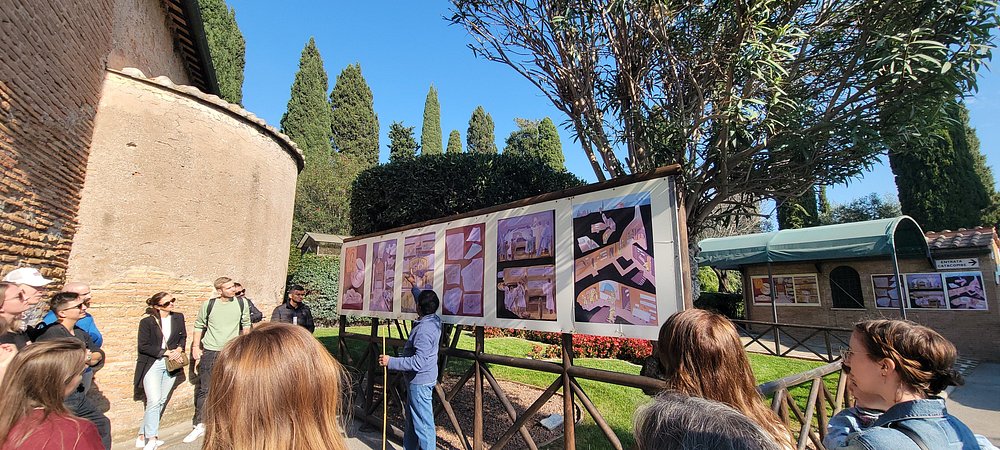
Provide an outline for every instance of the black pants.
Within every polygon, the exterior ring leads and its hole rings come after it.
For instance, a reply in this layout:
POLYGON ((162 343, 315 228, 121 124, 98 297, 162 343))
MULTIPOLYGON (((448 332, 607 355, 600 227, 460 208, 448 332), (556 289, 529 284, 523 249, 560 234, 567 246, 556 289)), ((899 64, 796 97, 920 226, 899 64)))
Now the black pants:
POLYGON ((64 405, 76 416, 90 421, 95 425, 100 436, 105 449, 111 450, 111 427, 110 420, 88 400, 81 385, 66 398, 64 405))
POLYGON ((198 380, 194 398, 195 402, 195 414, 192 423, 196 425, 203 422, 203 406, 208 394, 211 378, 211 372, 219 351, 204 350, 198 365, 198 380))

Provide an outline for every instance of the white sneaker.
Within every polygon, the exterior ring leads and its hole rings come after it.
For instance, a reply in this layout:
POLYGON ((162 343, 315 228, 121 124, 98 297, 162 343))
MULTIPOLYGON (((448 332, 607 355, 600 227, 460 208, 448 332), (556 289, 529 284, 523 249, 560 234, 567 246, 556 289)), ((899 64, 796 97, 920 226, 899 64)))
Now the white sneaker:
POLYGON ((145 439, 144 437, 137 437, 135 443, 135 447, 138 448, 144 448, 146 444, 145 439))
POLYGON ((164 444, 164 441, 160 440, 153 439, 148 441, 143 448, 143 450, 153 450, 159 447, 164 444))
POLYGON ((184 443, 190 443, 196 440, 200 437, 205 434, 205 428, 203 423, 198 423, 200 424, 195 425, 193 429, 183 440, 184 443))

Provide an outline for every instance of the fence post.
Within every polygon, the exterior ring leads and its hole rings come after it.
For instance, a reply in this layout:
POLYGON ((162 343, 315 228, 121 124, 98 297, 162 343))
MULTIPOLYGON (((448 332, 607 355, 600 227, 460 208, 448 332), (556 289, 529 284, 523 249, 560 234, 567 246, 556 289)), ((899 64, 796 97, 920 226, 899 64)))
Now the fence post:
POLYGON ((484 327, 478 326, 474 329, 475 343, 474 380, 475 384, 474 413, 474 423, 473 450, 482 450, 484 446, 483 411, 483 376, 481 364, 479 358, 484 349, 484 327))
POLYGON ((566 333, 562 333, 562 353, 563 365, 562 369, 564 404, 564 418, 563 422, 564 430, 564 448, 568 450, 575 450, 575 416, 573 404, 573 398, 572 383, 570 378, 569 371, 573 364, 573 351, 572 334, 566 333))

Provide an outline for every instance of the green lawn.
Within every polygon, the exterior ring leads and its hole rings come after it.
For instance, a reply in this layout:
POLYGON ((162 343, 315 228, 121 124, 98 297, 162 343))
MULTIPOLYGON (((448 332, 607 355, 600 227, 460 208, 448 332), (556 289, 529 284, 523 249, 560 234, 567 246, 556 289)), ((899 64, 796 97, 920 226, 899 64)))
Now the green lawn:
MULTIPOLYGON (((620 439, 625 449, 634 445, 631 431, 633 414, 640 405, 649 401, 649 397, 637 389, 580 379, 579 383, 620 439)), ((762 383, 809 370, 824 365, 819 362, 799 360, 750 353, 749 359, 758 383, 762 383)), ((494 365, 489 367, 496 378, 527 384, 545 390, 554 380, 556 375, 535 371, 494 365)), ((485 341, 486 353, 515 357, 526 357, 536 343, 518 338, 492 338, 485 341)), ((598 449, 611 448, 603 434, 584 409, 584 418, 577 428, 577 447, 583 449, 598 449)), ((619 360, 578 358, 573 362, 580 366, 639 375, 640 366, 619 360)), ((336 355, 340 354, 336 350, 337 329, 318 329, 315 335, 336 355)), ((472 362, 466 360, 450 359, 448 365, 448 373, 462 375, 472 362)), ((799 387, 790 391, 803 410, 809 391, 808 387, 799 387)), ((457 347, 469 350, 474 349, 474 337, 464 332, 457 347)), ((355 360, 363 353, 364 344, 357 341, 348 341, 355 360)), ((350 332, 368 334, 370 327, 349 327, 350 332)), ((836 388, 836 377, 825 380, 831 391, 836 388)), ((555 442, 549 448, 562 448, 561 442, 555 442)), ((392 328, 390 337, 398 337, 396 330, 392 328)), ((379 332, 386 332, 383 326, 379 332)))

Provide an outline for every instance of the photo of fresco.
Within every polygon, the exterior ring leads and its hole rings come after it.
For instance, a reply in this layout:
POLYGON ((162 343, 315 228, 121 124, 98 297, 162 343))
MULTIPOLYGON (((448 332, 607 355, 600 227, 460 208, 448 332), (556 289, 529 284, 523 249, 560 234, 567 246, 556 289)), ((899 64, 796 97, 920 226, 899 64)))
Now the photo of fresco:
POLYGON ((448 315, 482 317, 483 313, 484 273, 484 262, 483 239, 485 231, 485 224, 479 224, 449 229, 445 234, 445 252, 443 314, 448 315))
POLYGON ((393 291, 395 280, 395 270, 397 241, 394 239, 373 243, 373 260, 370 302, 369 310, 376 311, 391 312, 393 307, 393 291))
POLYGON ((578 322, 605 323, 635 325, 654 325, 658 323, 656 299, 650 193, 637 193, 626 196, 574 205, 573 210, 574 252, 574 318, 578 322))
POLYGON ((806 304, 817 305, 820 303, 819 298, 819 293, 818 280, 816 275, 797 275, 793 277, 793 286, 794 302, 797 304, 806 304))
POLYGON ((366 252, 366 245, 362 244, 357 246, 349 247, 345 250, 345 255, 342 264, 342 281, 343 290, 341 293, 341 309, 348 310, 363 310, 363 298, 365 275, 364 277, 366 252))
MULTIPOLYGON (((422 290, 427 289, 433 289, 435 232, 420 235, 407 237, 404 240, 403 258, 401 270, 402 275, 412 275, 415 281, 416 287, 422 290)), ((411 291, 412 285, 406 276, 401 276, 402 287, 401 304, 401 312, 406 313, 416 313, 416 303, 411 291)))
POLYGON ((876 306, 880 308, 899 308, 900 304, 900 294, 895 275, 871 275, 876 306))
MULTIPOLYGON (((774 284, 774 296, 777 304, 795 304, 794 280, 793 276, 782 275, 772 277, 774 284)), ((769 282, 768 276, 753 276, 751 279, 753 300, 754 304, 771 304, 771 299, 772 287, 769 282)))
POLYGON ((498 220, 498 235, 497 256, 498 262, 526 260, 531 260, 545 257, 554 259, 554 211, 546 211, 505 219, 498 220))
POLYGON ((986 297, 984 289, 982 276, 980 272, 957 272, 955 273, 945 273, 944 276, 947 289, 948 301, 950 309, 971 310, 988 310, 986 297))
POLYGON ((555 286, 554 221, 554 210, 498 220, 497 251, 497 317, 508 319, 524 319, 552 321, 556 320, 555 286))
POLYGON ((910 308, 937 309, 946 309, 947 305, 942 277, 940 273, 915 273, 913 274, 905 274, 908 300, 910 308))

